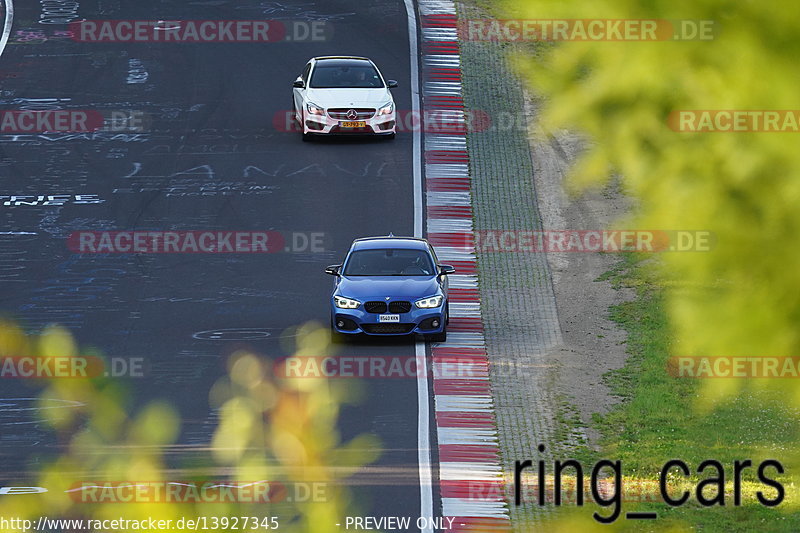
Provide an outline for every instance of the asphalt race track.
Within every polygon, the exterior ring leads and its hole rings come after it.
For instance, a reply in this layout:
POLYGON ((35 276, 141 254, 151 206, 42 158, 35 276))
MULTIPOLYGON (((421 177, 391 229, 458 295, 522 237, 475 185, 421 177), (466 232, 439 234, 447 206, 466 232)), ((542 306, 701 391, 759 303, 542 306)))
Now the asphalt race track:
MULTIPOLYGON (((51 322, 66 325, 82 346, 91 346, 110 357, 143 359, 144 377, 127 379, 133 392, 132 407, 161 397, 177 407, 184 422, 178 443, 168 451, 175 472, 210 441, 217 419, 207 400, 209 388, 225 373, 225 356, 242 345, 273 359, 288 356, 292 345, 282 338, 286 330, 314 319, 327 325, 331 278, 322 272, 326 265, 339 262, 355 237, 386 234, 413 235, 412 135, 400 132, 395 141, 350 139, 303 143, 298 132, 284 131, 292 82, 310 56, 344 54, 369 56, 400 87, 393 91, 398 110, 411 109, 409 41, 405 7, 401 0, 280 0, 159 1, 79 0, 80 19, 273 19, 327 22, 334 31, 322 42, 228 43, 82 43, 54 34, 67 29, 67 24, 40 24, 43 8, 38 1, 15 4, 14 29, 47 34, 24 43, 13 33, 0 61, 0 106, 5 109, 59 109, 144 112, 148 122, 145 131, 0 135, 1 195, 65 195, 62 206, 33 201, 1 206, 0 312, 36 333, 51 322), (304 250, 302 237, 295 250, 266 254, 74 254, 67 246, 68 235, 81 230, 275 230, 287 233, 323 233, 324 251, 304 250)), ((385 446, 378 461, 355 478, 354 490, 365 514, 420 516, 416 379, 365 380, 363 402, 343 410, 338 427, 344 441, 364 432, 376 435, 385 446)), ((36 421, 35 387, 24 380, 7 379, 0 382, 0 484, 22 484, 40 461, 59 453, 63 443, 36 421)), ((358 342, 341 348, 341 354, 415 356, 413 341, 358 342)))

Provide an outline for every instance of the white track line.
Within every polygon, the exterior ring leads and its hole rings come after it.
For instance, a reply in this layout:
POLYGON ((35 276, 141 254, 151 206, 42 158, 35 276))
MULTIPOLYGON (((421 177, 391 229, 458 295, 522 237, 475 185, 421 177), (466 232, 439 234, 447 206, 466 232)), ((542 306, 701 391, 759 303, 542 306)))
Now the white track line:
MULTIPOLYGON (((418 454, 421 509, 420 516, 425 517, 433 517, 433 488, 431 458, 430 420, 429 399, 429 386, 426 372, 420 372, 417 381, 418 405, 418 454)), ((410 85, 413 116, 420 116, 420 97, 417 26, 414 0, 404 0, 408 22, 410 54, 410 70, 411 80, 410 85)), ((423 232, 422 156, 421 128, 415 128, 413 132, 413 184, 414 206, 414 236, 421 239, 423 232)), ((415 353, 417 368, 427 368, 425 342, 415 342, 415 353)), ((433 533, 432 526, 425 526, 420 533, 433 533)))
POLYGON ((14 8, 12 0, 4 0, 5 8, 5 20, 2 35, 0 38, 0 57, 4 51, 10 37, 13 23, 14 8))

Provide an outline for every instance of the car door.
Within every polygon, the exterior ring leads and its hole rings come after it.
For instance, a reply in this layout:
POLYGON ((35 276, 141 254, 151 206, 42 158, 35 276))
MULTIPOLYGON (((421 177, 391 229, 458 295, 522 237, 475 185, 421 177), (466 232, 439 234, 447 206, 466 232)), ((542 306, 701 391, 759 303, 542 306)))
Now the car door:
POLYGON ((301 121, 304 113, 305 94, 308 86, 308 81, 310 77, 311 65, 310 61, 304 68, 300 77, 304 83, 304 88, 293 88, 293 92, 294 108, 297 113, 297 119, 301 121))

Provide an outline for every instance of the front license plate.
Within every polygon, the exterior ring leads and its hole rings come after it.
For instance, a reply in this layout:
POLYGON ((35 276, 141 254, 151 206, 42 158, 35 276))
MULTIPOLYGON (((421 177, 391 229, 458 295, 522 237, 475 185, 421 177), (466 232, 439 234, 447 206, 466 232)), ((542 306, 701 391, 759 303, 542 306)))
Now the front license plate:
POLYGON ((364 121, 347 121, 343 122, 340 122, 340 126, 344 128, 365 128, 366 126, 366 122, 364 121))
POLYGON ((379 318, 379 322, 392 322, 399 323, 400 319, 400 315, 398 314, 387 314, 383 315, 379 315, 378 320, 379 318))

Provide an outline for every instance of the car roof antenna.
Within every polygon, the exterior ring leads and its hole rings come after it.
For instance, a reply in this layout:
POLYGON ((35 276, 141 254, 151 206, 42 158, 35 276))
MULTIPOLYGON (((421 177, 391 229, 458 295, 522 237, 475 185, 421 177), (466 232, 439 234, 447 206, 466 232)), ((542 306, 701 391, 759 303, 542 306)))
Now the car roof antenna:
POLYGON ((390 238, 394 237, 393 232, 392 234, 391 230, 388 236, 390 238))

